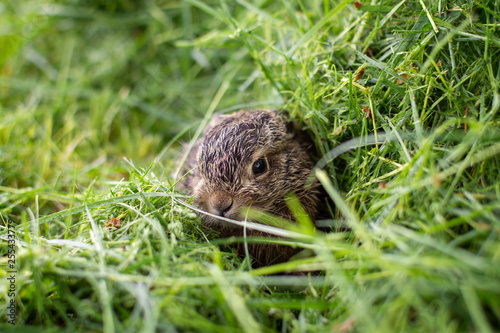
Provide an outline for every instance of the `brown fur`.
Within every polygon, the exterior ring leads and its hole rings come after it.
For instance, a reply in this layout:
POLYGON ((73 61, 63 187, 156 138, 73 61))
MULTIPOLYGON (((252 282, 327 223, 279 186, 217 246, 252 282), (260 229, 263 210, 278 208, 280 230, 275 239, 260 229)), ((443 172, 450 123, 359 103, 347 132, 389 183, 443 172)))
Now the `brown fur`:
MULTIPOLYGON (((195 145, 188 157, 185 168, 188 172, 183 185, 195 196, 195 203, 204 211, 236 220, 243 220, 242 210, 250 206, 289 219, 294 219, 285 202, 285 195, 291 191, 296 195, 309 215, 314 218, 318 202, 318 184, 305 186, 313 165, 306 150, 311 148, 308 143, 300 141, 293 133, 289 133, 281 111, 249 111, 243 110, 227 116, 219 115, 209 124, 203 136, 195 145), (252 170, 253 163, 262 158, 267 160, 267 171, 256 176, 252 170)), ((260 266, 285 261, 297 250, 284 246, 257 244, 249 244, 250 253, 260 266)), ((225 237, 243 235, 241 227, 204 215, 205 225, 219 232, 225 237)), ((247 229, 247 236, 259 236, 267 234, 247 229)))

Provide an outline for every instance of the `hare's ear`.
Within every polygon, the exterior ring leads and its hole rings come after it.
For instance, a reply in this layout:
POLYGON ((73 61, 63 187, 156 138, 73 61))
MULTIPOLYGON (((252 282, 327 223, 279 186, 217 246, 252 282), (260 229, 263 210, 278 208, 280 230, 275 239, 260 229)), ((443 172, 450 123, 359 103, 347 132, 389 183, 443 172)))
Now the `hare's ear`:
POLYGON ((289 112, 286 110, 283 109, 280 109, 272 111, 279 116, 286 122, 290 117, 289 112))
POLYGON ((287 139, 293 139, 295 136, 297 132, 297 123, 296 121, 292 121, 290 118, 289 112, 286 110, 275 110, 276 114, 281 118, 286 127, 286 131, 287 139))
POLYGON ((280 110, 276 110, 272 111, 275 115, 279 117, 285 125, 286 127, 287 137, 289 138, 293 137, 296 129, 296 123, 290 120, 290 116, 288 111, 287 110, 279 109, 280 110))

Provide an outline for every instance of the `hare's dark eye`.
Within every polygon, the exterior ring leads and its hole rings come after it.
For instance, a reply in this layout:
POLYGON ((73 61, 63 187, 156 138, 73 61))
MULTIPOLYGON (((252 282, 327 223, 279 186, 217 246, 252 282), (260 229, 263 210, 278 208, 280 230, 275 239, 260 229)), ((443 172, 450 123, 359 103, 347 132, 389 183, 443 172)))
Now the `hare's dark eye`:
POLYGON ((267 162, 265 158, 261 158, 254 162, 254 163, 252 167, 252 170, 255 176, 259 175, 267 171, 267 162))

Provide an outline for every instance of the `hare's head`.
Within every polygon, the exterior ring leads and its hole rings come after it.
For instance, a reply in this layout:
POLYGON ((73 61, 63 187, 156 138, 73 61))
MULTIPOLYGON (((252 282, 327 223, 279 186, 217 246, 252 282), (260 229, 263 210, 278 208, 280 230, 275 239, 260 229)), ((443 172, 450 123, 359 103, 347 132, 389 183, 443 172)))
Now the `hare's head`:
MULTIPOLYGON (((207 132, 197 153, 197 169, 193 172, 199 172, 196 183, 191 185, 198 205, 207 212, 232 219, 241 220, 245 218, 245 208, 250 207, 291 218, 285 201, 285 195, 290 192, 294 192, 305 207, 311 207, 310 213, 314 211, 317 199, 314 190, 306 188, 305 184, 312 166, 308 155, 300 143, 293 138, 293 134, 287 132, 287 127, 281 111, 241 111, 229 116, 220 116, 220 121, 207 132)), ((220 224, 219 220, 207 216, 205 220, 209 225, 220 224)))

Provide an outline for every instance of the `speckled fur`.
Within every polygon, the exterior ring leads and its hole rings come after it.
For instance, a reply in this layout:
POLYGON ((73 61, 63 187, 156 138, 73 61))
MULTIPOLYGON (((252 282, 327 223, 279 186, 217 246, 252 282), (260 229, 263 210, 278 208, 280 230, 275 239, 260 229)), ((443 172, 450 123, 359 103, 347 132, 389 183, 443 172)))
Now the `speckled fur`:
MULTIPOLYGON (((314 218, 318 202, 318 184, 305 186, 313 165, 307 150, 311 148, 309 143, 299 141, 292 133, 287 132, 286 122, 281 111, 251 111, 243 110, 227 116, 218 115, 207 127, 203 136, 195 145, 186 162, 186 171, 191 170, 185 178, 184 187, 194 195, 196 204, 205 211, 218 214, 216 206, 224 206, 232 202, 231 208, 225 213, 225 217, 239 220, 243 219, 242 210, 248 206, 272 213, 288 219, 293 219, 284 199, 288 192, 294 192, 308 214, 314 218), (268 170, 263 174, 255 176, 252 171, 252 164, 260 158, 267 158, 268 170)), ((260 244, 249 244, 250 253, 260 266, 285 261, 297 251, 289 247, 260 244)), ((221 232, 222 236, 242 236, 242 229, 233 225, 205 215, 204 219, 207 226, 221 232)), ((247 235, 254 236, 267 235, 261 232, 248 230, 247 235)))

